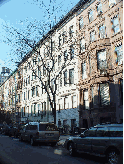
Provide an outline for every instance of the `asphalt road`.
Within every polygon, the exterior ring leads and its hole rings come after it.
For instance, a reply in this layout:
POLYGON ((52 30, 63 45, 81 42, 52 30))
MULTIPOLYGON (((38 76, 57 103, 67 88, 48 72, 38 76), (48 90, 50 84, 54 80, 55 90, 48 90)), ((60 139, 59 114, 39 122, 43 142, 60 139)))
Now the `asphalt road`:
POLYGON ((85 155, 80 155, 80 154, 75 157, 73 157, 69 156, 68 151, 62 147, 60 146, 51 147, 50 145, 41 145, 31 146, 29 143, 25 142, 20 142, 19 139, 17 139, 0 134, 0 163, 3 164, 97 164, 104 163, 102 159, 103 158, 98 158, 93 156, 85 155))

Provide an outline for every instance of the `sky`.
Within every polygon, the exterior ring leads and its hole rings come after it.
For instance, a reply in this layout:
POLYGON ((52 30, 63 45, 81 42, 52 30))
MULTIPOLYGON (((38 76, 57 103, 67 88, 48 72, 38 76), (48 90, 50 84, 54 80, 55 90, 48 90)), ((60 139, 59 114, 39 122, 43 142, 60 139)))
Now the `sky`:
POLYGON ((13 63, 13 58, 15 58, 15 56, 10 55, 11 51, 13 47, 11 44, 9 45, 5 43, 4 42, 4 41, 8 34, 7 34, 3 28, 3 25, 7 24, 11 29, 11 25, 12 26, 20 30, 24 31, 26 28, 27 23, 32 22, 36 21, 34 20, 42 21, 42 20, 46 22, 48 21, 48 13, 50 10, 51 14, 54 9, 54 14, 52 15, 50 19, 53 21, 56 15, 56 22, 57 22, 61 19, 59 18, 62 14, 64 15, 76 5, 79 1, 79 0, 34 0, 0 0, 0 74, 1 72, 1 67, 3 66, 8 67, 13 70, 17 67, 14 66, 16 65, 14 61, 13 63), (47 10, 50 9, 49 11, 47 10))

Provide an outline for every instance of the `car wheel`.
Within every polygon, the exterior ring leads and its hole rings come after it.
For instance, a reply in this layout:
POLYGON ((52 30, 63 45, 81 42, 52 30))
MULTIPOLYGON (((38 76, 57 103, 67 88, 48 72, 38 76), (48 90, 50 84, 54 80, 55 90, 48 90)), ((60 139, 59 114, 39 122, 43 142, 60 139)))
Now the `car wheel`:
POLYGON ((112 150, 108 152, 107 156, 108 164, 118 164, 118 162, 119 158, 116 150, 112 150))
POLYGON ((30 143, 33 147, 34 145, 34 140, 32 136, 30 139, 30 143))
POLYGON ((69 153, 72 157, 73 156, 77 153, 76 152, 74 148, 74 144, 72 143, 71 143, 69 145, 69 153))

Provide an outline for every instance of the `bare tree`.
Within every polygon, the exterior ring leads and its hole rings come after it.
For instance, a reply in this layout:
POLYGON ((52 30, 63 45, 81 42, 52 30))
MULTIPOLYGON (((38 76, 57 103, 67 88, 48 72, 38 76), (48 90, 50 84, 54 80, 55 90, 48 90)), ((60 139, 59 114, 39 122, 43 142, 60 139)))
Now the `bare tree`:
MULTIPOLYGON (((53 44, 52 35, 54 32, 54 28, 57 28, 57 26, 51 29, 51 24, 52 23, 43 21, 43 22, 35 20, 32 24, 32 21, 27 27, 26 31, 22 31, 21 29, 16 29, 16 28, 12 26, 4 25, 4 28, 8 34, 5 42, 12 45, 13 46, 17 47, 11 51, 12 54, 16 53, 17 54, 19 65, 21 61, 25 61, 33 55, 36 57, 33 62, 37 63, 37 68, 34 68, 32 64, 30 68, 31 69, 34 75, 34 76, 38 78, 47 94, 51 109, 52 109, 52 113, 54 117, 54 123, 56 123, 56 100, 57 84, 57 80, 61 78, 61 76, 62 72, 70 65, 75 63, 72 63, 73 57, 68 58, 68 54, 63 54, 63 61, 60 68, 56 71, 55 70, 55 64, 56 66, 58 56, 56 56, 52 49, 57 47, 55 46, 54 48, 53 44), (43 67, 47 73, 46 74, 47 78, 47 82, 45 83, 41 76, 39 74, 41 67, 43 67), (45 55, 46 56, 42 56, 42 55, 39 48, 43 46, 45 51, 47 50, 48 51, 44 53, 45 55), (32 38, 29 37, 33 30, 37 34, 35 38, 31 37, 32 38), (40 60, 40 64, 38 63, 37 58, 37 56, 40 60), (48 44, 46 44, 46 40, 48 40, 48 44), (50 31, 48 33, 48 26, 50 31)), ((46 13, 47 11, 48 16, 51 15, 50 11, 51 10, 46 8, 46 13)), ((42 2, 42 6, 46 6, 42 2)), ((76 40, 75 40, 73 44, 76 44, 76 40)), ((64 34, 65 39, 67 34, 64 34)), ((71 55, 71 51, 69 55, 70 57, 71 55)))

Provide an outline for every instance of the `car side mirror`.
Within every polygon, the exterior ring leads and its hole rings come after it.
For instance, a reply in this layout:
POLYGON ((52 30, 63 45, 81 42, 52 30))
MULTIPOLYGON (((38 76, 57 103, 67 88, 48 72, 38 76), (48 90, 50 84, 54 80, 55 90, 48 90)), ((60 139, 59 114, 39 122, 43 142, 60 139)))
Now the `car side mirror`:
POLYGON ((85 137, 84 133, 82 133, 81 132, 80 137, 85 137))

